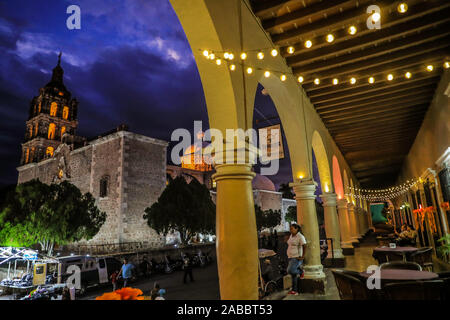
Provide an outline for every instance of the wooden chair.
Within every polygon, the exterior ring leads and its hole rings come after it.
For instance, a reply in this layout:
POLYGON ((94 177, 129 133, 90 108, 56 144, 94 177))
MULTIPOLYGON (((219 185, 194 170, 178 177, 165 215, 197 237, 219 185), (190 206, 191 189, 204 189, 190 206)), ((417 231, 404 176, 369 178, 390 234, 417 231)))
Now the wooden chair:
POLYGON ((346 273, 341 270, 332 270, 336 283, 339 293, 340 298, 343 300, 368 300, 368 296, 367 289, 364 283, 357 278, 350 275, 346 273))
POLYGON ((410 257, 411 260, 421 265, 423 269, 429 271, 433 271, 432 250, 434 249, 431 247, 424 247, 426 248, 421 248, 417 251, 411 254, 410 257))
POLYGON ((388 300, 442 300, 444 296, 443 294, 444 282, 443 280, 430 280, 428 281, 414 281, 402 282, 386 284, 383 289, 388 300))
POLYGON ((413 270, 422 271, 422 268, 418 263, 414 262, 392 261, 394 262, 387 262, 380 265, 380 269, 396 269, 413 270))

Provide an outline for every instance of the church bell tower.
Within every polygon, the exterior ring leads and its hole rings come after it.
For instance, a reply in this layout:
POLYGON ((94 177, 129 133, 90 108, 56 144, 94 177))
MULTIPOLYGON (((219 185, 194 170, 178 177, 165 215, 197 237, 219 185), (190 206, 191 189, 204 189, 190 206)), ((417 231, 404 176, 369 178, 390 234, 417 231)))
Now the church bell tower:
POLYGON ((33 98, 30 104, 29 115, 26 125, 26 130, 24 142, 22 144, 22 152, 21 165, 37 162, 53 157, 55 149, 66 139, 75 136, 75 132, 78 124, 77 115, 78 101, 71 97, 71 93, 67 90, 63 82, 64 71, 61 66, 61 52, 58 57, 58 61, 57 65, 53 70, 51 81, 45 86, 39 90, 39 95, 33 98))

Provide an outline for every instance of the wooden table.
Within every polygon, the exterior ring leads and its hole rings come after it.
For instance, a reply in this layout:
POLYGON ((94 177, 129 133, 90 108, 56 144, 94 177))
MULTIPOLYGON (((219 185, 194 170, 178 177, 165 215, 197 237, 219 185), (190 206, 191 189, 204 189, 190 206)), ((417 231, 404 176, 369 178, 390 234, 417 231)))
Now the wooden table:
MULTIPOLYGON (((426 271, 409 270, 399 269, 380 269, 380 279, 383 281, 411 281, 426 280, 430 280, 435 279, 439 277, 437 273, 426 271)), ((360 275, 365 278, 369 278, 374 273, 361 272, 360 275)))
MULTIPOLYGON (((403 261, 406 261, 406 254, 408 253, 412 253, 418 251, 418 248, 414 247, 405 247, 397 246, 396 248, 384 247, 378 247, 374 248, 374 251, 387 254, 392 252, 401 253, 403 257, 403 261)), ((386 260, 389 261, 388 256, 386 256, 386 260)))

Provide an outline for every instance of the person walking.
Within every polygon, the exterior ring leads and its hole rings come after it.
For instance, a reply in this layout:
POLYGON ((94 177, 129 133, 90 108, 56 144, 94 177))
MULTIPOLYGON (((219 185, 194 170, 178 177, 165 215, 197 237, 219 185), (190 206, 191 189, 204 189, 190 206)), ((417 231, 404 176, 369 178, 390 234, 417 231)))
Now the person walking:
POLYGON ((306 249, 306 240, 301 231, 301 227, 297 224, 292 224, 290 227, 290 236, 287 242, 288 244, 287 254, 288 258, 288 262, 287 273, 291 275, 292 279, 292 290, 288 294, 294 295, 298 295, 298 279, 301 271, 300 269, 303 262, 306 249))
POLYGON ((189 253, 187 253, 184 258, 183 264, 184 276, 183 280, 184 284, 186 284, 188 275, 189 277, 191 282, 194 282, 192 271, 192 261, 191 257, 189 253))
POLYGON ((110 276, 110 279, 113 287, 113 291, 115 291, 117 288, 117 282, 119 274, 119 271, 118 270, 114 271, 110 276))
POLYGON ((123 287, 126 287, 131 279, 132 277, 132 271, 134 267, 130 262, 129 264, 128 258, 124 258, 123 260, 123 264, 119 273, 120 273, 123 279, 123 287))

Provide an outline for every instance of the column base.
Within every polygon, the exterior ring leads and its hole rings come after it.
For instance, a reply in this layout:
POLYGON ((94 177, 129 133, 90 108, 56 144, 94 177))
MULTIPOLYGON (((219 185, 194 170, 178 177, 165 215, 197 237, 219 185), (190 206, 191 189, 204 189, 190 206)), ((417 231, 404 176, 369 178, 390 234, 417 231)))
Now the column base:
POLYGON ((346 247, 342 248, 342 251, 345 256, 352 255, 354 255, 354 248, 352 247, 347 247, 345 248, 346 247))
POLYGON ((309 293, 325 295, 325 291, 326 281, 324 277, 323 279, 301 279, 299 284, 299 288, 301 293, 309 293))
POLYGON ((352 246, 355 248, 360 247, 360 243, 358 239, 354 240, 352 240, 352 246))
POLYGON ((334 258, 328 257, 323 261, 323 266, 329 268, 345 268, 346 262, 346 261, 345 257, 334 258))

